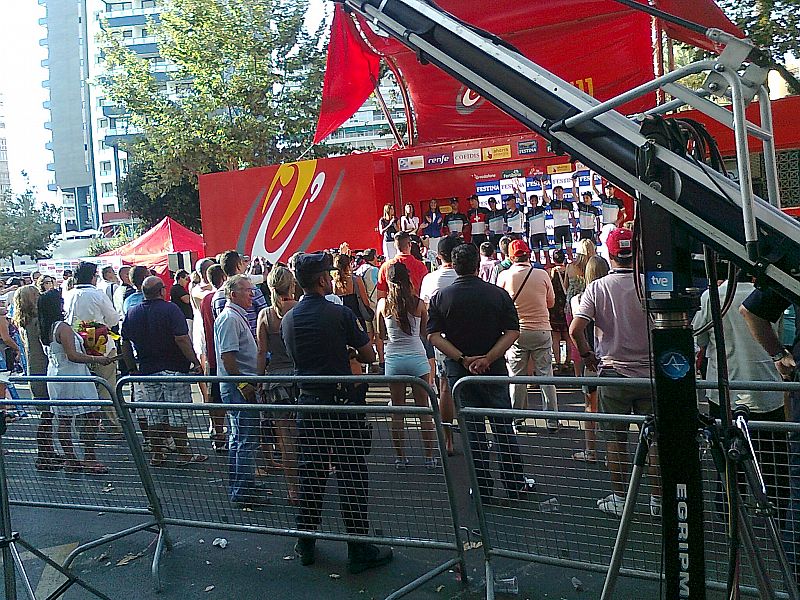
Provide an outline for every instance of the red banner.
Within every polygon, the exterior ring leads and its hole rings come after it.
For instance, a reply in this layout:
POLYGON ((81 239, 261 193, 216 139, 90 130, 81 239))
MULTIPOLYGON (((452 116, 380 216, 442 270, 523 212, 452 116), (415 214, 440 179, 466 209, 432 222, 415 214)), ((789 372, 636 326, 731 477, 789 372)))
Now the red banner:
POLYGON ((250 255, 262 257, 272 262, 284 261, 296 251, 314 251, 337 247, 345 240, 355 249, 381 246, 376 229, 383 203, 392 199, 388 160, 384 154, 373 153, 328 159, 312 160, 273 166, 200 176, 200 195, 203 232, 208 256, 233 248, 250 255))
MULTIPOLYGON (((653 78, 653 61, 651 47, 651 28, 649 16, 637 13, 600 15, 581 21, 547 25, 502 36, 535 62, 598 99, 605 100, 653 78)), ((404 50, 393 55, 409 91, 414 106, 419 143, 474 138, 489 135, 508 135, 525 131, 524 126, 433 65, 420 65, 413 53, 404 50)), ((639 112, 654 105, 654 95, 649 95, 622 107, 622 111, 639 112)))
POLYGON ((340 4, 336 4, 328 50, 320 113, 313 143, 319 143, 334 131, 355 113, 370 96, 379 78, 380 57, 367 47, 356 28, 351 16, 346 13, 340 4))

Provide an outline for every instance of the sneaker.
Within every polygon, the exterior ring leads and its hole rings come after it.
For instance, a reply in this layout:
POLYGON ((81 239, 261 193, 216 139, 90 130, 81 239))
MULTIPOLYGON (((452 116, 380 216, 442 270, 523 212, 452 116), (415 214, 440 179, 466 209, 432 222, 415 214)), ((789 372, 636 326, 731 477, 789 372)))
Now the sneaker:
POLYGON ((402 470, 408 467, 410 463, 410 461, 407 457, 403 458, 397 458, 395 459, 394 464, 396 469, 398 470, 402 470))
POLYGON ((652 495, 650 497, 650 512, 651 516, 656 517, 661 517, 662 513, 662 500, 660 496, 652 495))
POLYGON ((425 459, 425 467, 429 469, 434 469, 438 468, 439 464, 439 460, 438 457, 431 457, 425 459))
POLYGON ((625 499, 613 493, 597 501, 597 507, 600 511, 613 516, 621 517, 624 507, 625 499))
POLYGON ((294 547, 294 554, 299 557, 302 565, 307 566, 314 564, 315 560, 315 539, 301 538, 297 540, 297 541, 294 547))
POLYGON ((352 574, 357 574, 367 570, 388 564, 393 559, 393 552, 391 548, 380 547, 372 544, 362 543, 348 543, 348 572, 352 574))

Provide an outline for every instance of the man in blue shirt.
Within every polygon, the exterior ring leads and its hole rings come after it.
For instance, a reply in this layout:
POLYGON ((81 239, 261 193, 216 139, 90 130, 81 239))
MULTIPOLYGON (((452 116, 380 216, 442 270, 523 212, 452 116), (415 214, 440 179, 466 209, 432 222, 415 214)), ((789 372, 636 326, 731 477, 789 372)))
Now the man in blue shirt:
MULTIPOLYGON (((258 350, 247 319, 247 311, 252 307, 254 287, 249 279, 241 275, 234 275, 225 282, 222 289, 227 302, 214 324, 214 340, 216 356, 217 374, 221 376, 258 375, 257 362, 258 350)), ((258 444, 259 412, 252 410, 229 410, 229 498, 244 509, 264 502, 256 495, 255 472, 255 454, 258 444)), ((254 404, 256 400, 255 386, 245 382, 235 383, 221 382, 222 401, 226 404, 254 404)))
MULTIPOLYGON (((369 433, 362 414, 318 413, 304 414, 300 407, 297 421, 300 491, 297 525, 300 530, 315 532, 320 525, 324 493, 331 463, 335 468, 342 514, 346 529, 349 535, 366 536, 369 532, 368 507, 368 471, 365 458, 369 433)), ((350 358, 352 354, 362 363, 372 363, 375 357, 369 338, 350 309, 327 301, 324 297, 332 292, 332 257, 325 252, 299 255, 295 263, 295 275, 304 292, 300 302, 285 315, 281 324, 281 334, 297 376, 351 375, 350 358)), ((342 383, 318 384, 304 383, 301 379, 298 405, 365 404, 365 388, 342 383)), ((392 550, 361 542, 348 542, 348 571, 355 573, 386 564, 392 559, 392 550)), ((315 539, 301 536, 294 547, 304 566, 315 562, 315 539)))
MULTIPOLYGON (((124 357, 131 375, 149 375, 174 377, 174 381, 141 383, 142 399, 148 402, 176 402, 192 404, 191 384, 180 382, 179 377, 193 372, 199 374, 200 363, 193 349, 186 321, 178 307, 165 299, 166 287, 160 277, 148 276, 142 284, 143 302, 130 308, 122 324, 123 348, 124 357), (135 349, 137 357, 134 361, 131 343, 135 349)), ((146 413, 147 423, 147 436, 152 448, 151 464, 156 467, 164 463, 166 440, 171 436, 177 448, 179 465, 205 461, 208 457, 202 454, 192 454, 189 448, 187 429, 188 425, 188 411, 169 409, 147 409, 146 413)))

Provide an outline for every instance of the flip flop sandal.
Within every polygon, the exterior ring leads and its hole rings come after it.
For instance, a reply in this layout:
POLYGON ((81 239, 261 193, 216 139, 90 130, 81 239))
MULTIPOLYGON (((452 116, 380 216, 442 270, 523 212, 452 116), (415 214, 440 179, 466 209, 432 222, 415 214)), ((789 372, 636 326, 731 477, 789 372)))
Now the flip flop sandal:
POLYGON ((204 462, 208 460, 208 456, 203 454, 193 454, 187 459, 176 459, 175 462, 179 465, 188 465, 194 463, 200 463, 204 462))
POLYGON ((591 463, 597 463, 596 453, 589 451, 578 451, 572 454, 572 459, 577 461, 591 463))

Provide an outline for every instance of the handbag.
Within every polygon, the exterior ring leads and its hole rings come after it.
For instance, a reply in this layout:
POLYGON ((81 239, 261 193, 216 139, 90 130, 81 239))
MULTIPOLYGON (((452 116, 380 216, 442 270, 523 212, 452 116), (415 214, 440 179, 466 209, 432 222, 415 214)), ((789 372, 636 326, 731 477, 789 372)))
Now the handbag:
POLYGON ((356 275, 352 275, 352 280, 355 294, 357 299, 360 316, 367 322, 372 322, 375 317, 375 313, 373 309, 369 306, 364 303, 358 291, 356 279, 356 275))

